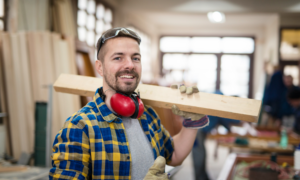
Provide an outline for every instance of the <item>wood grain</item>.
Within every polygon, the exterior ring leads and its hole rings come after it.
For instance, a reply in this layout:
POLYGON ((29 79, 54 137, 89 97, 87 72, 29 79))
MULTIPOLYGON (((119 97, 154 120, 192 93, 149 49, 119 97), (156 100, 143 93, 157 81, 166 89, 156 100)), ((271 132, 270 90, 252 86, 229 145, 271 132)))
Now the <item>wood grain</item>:
POLYGON ((21 95, 23 100, 23 104, 25 112, 24 120, 20 120, 23 121, 25 126, 20 127, 26 130, 27 140, 29 151, 31 154, 34 150, 34 142, 35 136, 34 132, 35 128, 35 105, 34 100, 32 94, 32 88, 30 76, 30 72, 28 54, 28 49, 26 35, 24 32, 21 32, 17 34, 19 49, 19 59, 17 60, 17 64, 18 62, 20 67, 19 67, 21 76, 19 78, 21 81, 20 85, 21 83, 22 88, 21 95))
MULTIPOLYGON (((173 104, 177 105, 179 109, 184 111, 204 114, 227 118, 251 122, 255 122, 257 121, 261 106, 261 101, 257 100, 219 95, 200 92, 192 95, 181 94, 179 90, 173 89, 166 87, 162 87, 150 85, 140 84, 137 89, 139 90, 144 104, 156 107, 171 109, 173 104)), ((65 74, 61 74, 54 84, 54 89, 59 92, 69 93, 84 96, 93 96, 97 88, 102 86, 102 79, 98 78, 89 77, 76 75, 65 74)))
POLYGON ((10 35, 7 33, 3 33, 2 36, 3 57, 3 61, 5 76, 6 87, 8 106, 8 110, 10 125, 10 129, 12 148, 12 153, 14 158, 18 159, 22 151, 21 146, 20 132, 18 126, 18 116, 15 110, 15 108, 16 108, 14 103, 17 102, 16 96, 16 89, 17 89, 14 82, 14 75, 13 71, 14 71, 12 56, 11 41, 10 35))
MULTIPOLYGON (((7 101, 7 97, 5 89, 4 72, 3 56, 2 47, 2 31, 0 31, 0 108, 1 106, 0 110, 1 112, 8 113, 7 101)), ((2 117, 4 126, 5 126, 6 130, 6 151, 10 156, 12 155, 11 152, 11 142, 9 126, 9 118, 7 117, 2 117)))

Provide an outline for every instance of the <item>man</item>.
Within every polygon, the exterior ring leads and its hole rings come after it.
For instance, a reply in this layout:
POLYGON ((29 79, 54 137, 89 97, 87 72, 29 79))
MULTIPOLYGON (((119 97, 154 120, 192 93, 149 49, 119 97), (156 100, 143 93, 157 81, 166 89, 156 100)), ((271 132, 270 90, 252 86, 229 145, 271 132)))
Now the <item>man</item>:
POLYGON ((289 90, 294 88, 296 87, 292 85, 293 80, 291 76, 284 76, 283 72, 281 71, 276 71, 272 76, 269 84, 268 85, 265 89, 263 100, 263 104, 264 108, 263 109, 269 114, 271 118, 269 119, 274 119, 274 122, 271 122, 271 125, 280 126, 282 120, 284 116, 289 116, 293 115, 293 109, 289 103, 288 102, 286 97, 289 90))
MULTIPOLYGON (((148 171, 151 166, 151 170, 161 166, 153 165, 155 159, 160 156, 164 157, 169 165, 175 166, 181 164, 191 150, 198 128, 208 124, 208 119, 206 115, 189 114, 177 110, 173 111, 186 117, 196 116, 200 120, 192 121, 186 118, 183 123, 184 126, 178 135, 171 138, 169 134, 160 123, 159 117, 151 107, 145 105, 143 114, 139 118, 125 117, 115 112, 120 110, 124 110, 129 102, 125 101, 121 103, 117 102, 123 100, 129 97, 137 103, 138 96, 134 92, 140 81, 141 73, 142 69, 141 64, 141 58, 139 46, 141 39, 135 32, 125 28, 115 28, 104 32, 98 41, 97 46, 97 60, 95 64, 96 70, 103 78, 103 87, 96 90, 93 100, 76 113, 69 117, 55 139, 53 147, 53 167, 50 171, 50 179, 121 179, 149 179, 149 173, 152 179, 159 179, 161 175, 148 171), (113 107, 116 102, 119 106, 124 105, 124 108, 117 109, 113 107)), ((137 114, 137 106, 134 112, 137 114)))
POLYGON ((296 134, 300 135, 300 89, 298 88, 293 88, 293 89, 289 91, 287 98, 289 102, 295 109, 295 120, 293 129, 296 134))

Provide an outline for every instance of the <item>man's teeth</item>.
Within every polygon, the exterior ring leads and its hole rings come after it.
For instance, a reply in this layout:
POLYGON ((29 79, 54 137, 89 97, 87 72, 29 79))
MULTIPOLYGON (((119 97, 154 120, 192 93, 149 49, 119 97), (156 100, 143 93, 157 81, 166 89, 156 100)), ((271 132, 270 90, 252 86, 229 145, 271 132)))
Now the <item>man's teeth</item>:
POLYGON ((132 79, 133 77, 134 76, 124 75, 119 77, 123 78, 127 78, 132 79))

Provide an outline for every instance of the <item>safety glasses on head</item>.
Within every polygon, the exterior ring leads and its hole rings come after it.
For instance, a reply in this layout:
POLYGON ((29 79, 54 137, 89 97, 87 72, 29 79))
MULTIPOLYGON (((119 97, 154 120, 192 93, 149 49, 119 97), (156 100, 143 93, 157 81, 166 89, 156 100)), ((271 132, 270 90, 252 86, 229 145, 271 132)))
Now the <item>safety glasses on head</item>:
POLYGON ((136 39, 139 45, 141 41, 141 38, 133 31, 129 29, 121 27, 119 27, 117 28, 110 29, 103 33, 99 40, 98 39, 97 48, 98 46, 97 53, 97 58, 99 53, 99 52, 102 46, 105 42, 106 40, 117 37, 130 37, 136 39))

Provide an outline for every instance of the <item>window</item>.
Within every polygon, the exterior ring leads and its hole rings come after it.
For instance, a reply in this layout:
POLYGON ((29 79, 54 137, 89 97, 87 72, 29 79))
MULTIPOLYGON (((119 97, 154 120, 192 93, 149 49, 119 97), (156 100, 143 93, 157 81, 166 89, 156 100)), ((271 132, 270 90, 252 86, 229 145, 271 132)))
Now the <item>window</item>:
POLYGON ((293 84, 297 86, 299 85, 299 70, 300 50, 300 27, 295 27, 297 28, 281 28, 280 31, 280 45, 279 52, 280 66, 284 73, 284 75, 289 75, 293 77, 293 84))
POLYGON ((242 97, 251 97, 251 68, 255 46, 253 38, 245 37, 178 37, 166 36, 161 38, 160 43, 160 49, 162 53, 162 74, 164 78, 169 84, 176 83, 197 84, 200 91, 207 92, 214 92, 218 89, 226 95, 234 95, 242 97))
POLYGON ((298 65, 288 65, 284 66, 284 75, 287 76, 289 75, 292 76, 293 80, 293 84, 296 86, 299 86, 299 69, 298 65))
POLYGON ((0 0, 0 32, 2 29, 2 32, 5 28, 4 26, 5 24, 5 16, 4 18, 5 14, 5 5, 4 0, 0 0))
POLYGON ((100 3, 98 3, 94 0, 78 0, 77 22, 78 39, 85 42, 90 46, 95 47, 97 41, 103 32, 111 28, 112 28, 112 24, 113 18, 112 10, 109 8, 100 3))
POLYGON ((145 83, 151 83, 151 82, 153 79, 152 67, 151 60, 151 38, 146 34, 134 27, 130 26, 128 28, 136 32, 141 38, 140 51, 141 55, 142 71, 141 81, 145 83))
POLYGON ((281 29, 281 33, 280 52, 280 59, 283 61, 296 61, 300 60, 300 29, 283 29, 282 31, 281 29))

